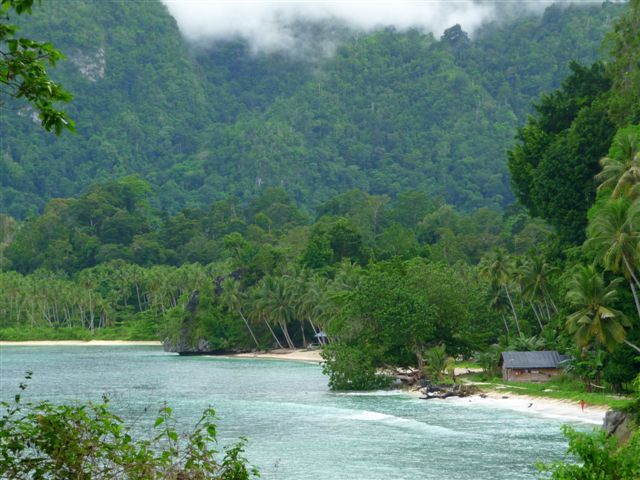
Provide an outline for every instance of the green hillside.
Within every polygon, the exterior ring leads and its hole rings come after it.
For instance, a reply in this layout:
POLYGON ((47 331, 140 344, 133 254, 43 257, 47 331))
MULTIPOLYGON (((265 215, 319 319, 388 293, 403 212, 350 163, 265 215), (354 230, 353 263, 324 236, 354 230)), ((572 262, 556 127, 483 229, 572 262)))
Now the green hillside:
MULTIPOLYGON (((375 194, 393 194, 415 188, 467 210, 483 206, 499 208, 513 201, 504 156, 517 127, 525 120, 532 102, 542 92, 557 87, 568 72, 569 59, 589 63, 596 58, 600 43, 622 6, 610 4, 548 9, 544 16, 533 16, 485 27, 472 40, 456 26, 448 30, 441 40, 417 31, 399 32, 388 29, 365 35, 339 30, 343 41, 334 56, 308 61, 283 53, 254 55, 240 40, 193 48, 184 42, 173 19, 159 2, 87 2, 58 0, 46 3, 25 21, 24 34, 51 41, 68 56, 52 73, 76 96, 67 109, 78 125, 78 134, 56 138, 41 131, 26 109, 0 117, 2 211, 20 219, 41 210, 49 198, 74 196, 86 191, 91 184, 136 173, 149 181, 162 208, 173 213, 186 206, 204 206, 231 193, 247 200, 268 187, 284 187, 303 207, 312 208, 341 192, 356 188, 375 194)), ((314 26, 300 25, 308 34, 314 26)))

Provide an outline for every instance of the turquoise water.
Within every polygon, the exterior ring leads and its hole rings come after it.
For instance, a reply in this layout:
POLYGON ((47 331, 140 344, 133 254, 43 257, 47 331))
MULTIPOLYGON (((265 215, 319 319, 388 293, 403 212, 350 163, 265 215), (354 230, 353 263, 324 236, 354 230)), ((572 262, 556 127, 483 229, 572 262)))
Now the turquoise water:
POLYGON ((142 423, 150 419, 165 401, 173 407, 175 415, 186 428, 195 422, 204 408, 211 404, 219 414, 219 436, 223 443, 230 443, 239 436, 249 437, 247 456, 267 480, 338 479, 380 480, 403 479, 507 480, 536 478, 535 461, 561 458, 567 445, 560 432, 561 422, 522 413, 483 406, 429 402, 396 393, 338 394, 330 392, 319 366, 292 362, 246 359, 228 359, 205 357, 183 357, 165 353, 158 347, 0 347, 0 396, 5 399, 12 398, 27 369, 35 373, 25 396, 32 399, 46 398, 55 402, 74 400, 99 400, 104 392, 111 397, 114 407, 131 420, 142 423))

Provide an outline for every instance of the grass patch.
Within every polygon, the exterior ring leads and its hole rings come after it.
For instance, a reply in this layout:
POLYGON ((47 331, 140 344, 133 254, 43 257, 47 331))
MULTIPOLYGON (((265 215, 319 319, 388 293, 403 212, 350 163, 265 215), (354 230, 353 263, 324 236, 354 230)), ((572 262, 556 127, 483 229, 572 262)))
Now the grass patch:
POLYGON ((481 368, 481 367, 477 362, 466 360, 462 361, 458 361, 455 363, 455 367, 458 368, 481 368))
POLYGON ((545 383, 507 382, 499 378, 489 379, 485 379, 480 375, 475 375, 468 378, 474 381, 483 382, 485 388, 497 391, 501 393, 508 393, 538 397, 543 397, 578 402, 583 399, 588 405, 596 405, 607 406, 617 409, 622 409, 626 408, 633 403, 632 397, 621 396, 602 391, 603 392, 586 392, 583 384, 577 380, 561 377, 555 378, 545 383))
POLYGON ((67 328, 20 328, 12 327, 0 329, 0 341, 46 341, 69 340, 78 340, 82 341, 99 340, 141 341, 154 340, 159 340, 158 334, 144 321, 136 321, 129 324, 97 329, 93 332, 87 329, 79 327, 67 328))

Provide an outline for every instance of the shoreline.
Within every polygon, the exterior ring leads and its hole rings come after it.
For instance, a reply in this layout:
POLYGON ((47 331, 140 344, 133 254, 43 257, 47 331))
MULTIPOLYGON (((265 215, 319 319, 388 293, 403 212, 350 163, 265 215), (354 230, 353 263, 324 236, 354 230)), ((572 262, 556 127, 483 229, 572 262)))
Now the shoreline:
POLYGON ((300 362, 312 364, 319 364, 324 362, 324 360, 320 354, 320 349, 313 350, 303 349, 296 349, 294 350, 273 350, 266 352, 253 352, 232 354, 216 355, 209 355, 210 357, 227 358, 257 359, 268 360, 279 360, 300 362))
MULTIPOLYGON (((538 397, 501 392, 493 390, 484 390, 480 393, 465 397, 452 397, 445 399, 436 399, 422 400, 426 402, 442 402, 479 407, 508 409, 522 413, 527 413, 545 418, 562 420, 566 422, 576 422, 602 426, 605 414, 610 408, 606 406, 585 404, 583 412, 579 403, 569 400, 564 400, 546 397, 538 397)), ((424 398, 423 394, 416 390, 404 390, 411 396, 417 398, 424 398)))
POLYGON ((28 341, 0 341, 0 347, 5 346, 162 346, 162 342, 158 341, 135 341, 113 340, 40 340, 32 340, 28 341))
MULTIPOLYGON (((426 402, 441 402, 478 407, 507 409, 552 419, 557 419, 570 422, 588 423, 595 425, 602 425, 605 413, 609 410, 609 406, 585 404, 584 412, 578 402, 547 397, 541 397, 502 392, 481 387, 481 392, 467 397, 452 397, 445 399, 438 399, 422 400, 426 402)), ((320 355, 320 350, 294 349, 296 350, 277 350, 218 355, 204 355, 213 358, 227 358, 250 359, 300 362, 315 365, 321 364, 325 361, 320 355)), ((77 340, 45 340, 41 341, 0 341, 0 347, 7 346, 162 346, 162 342, 156 341, 91 340, 87 341, 77 340)), ((408 389, 398 390, 416 399, 424 396, 421 391, 408 389)))

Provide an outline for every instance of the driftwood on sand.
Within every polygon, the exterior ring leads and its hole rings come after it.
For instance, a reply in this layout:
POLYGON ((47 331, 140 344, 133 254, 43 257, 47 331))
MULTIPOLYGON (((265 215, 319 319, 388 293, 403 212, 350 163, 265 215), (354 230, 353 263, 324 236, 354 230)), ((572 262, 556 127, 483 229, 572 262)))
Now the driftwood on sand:
POLYGON ((420 398, 426 400, 431 399, 445 399, 451 397, 466 397, 477 393, 478 389, 475 385, 467 384, 456 384, 454 385, 428 385, 420 389, 419 390, 425 395, 420 398))

